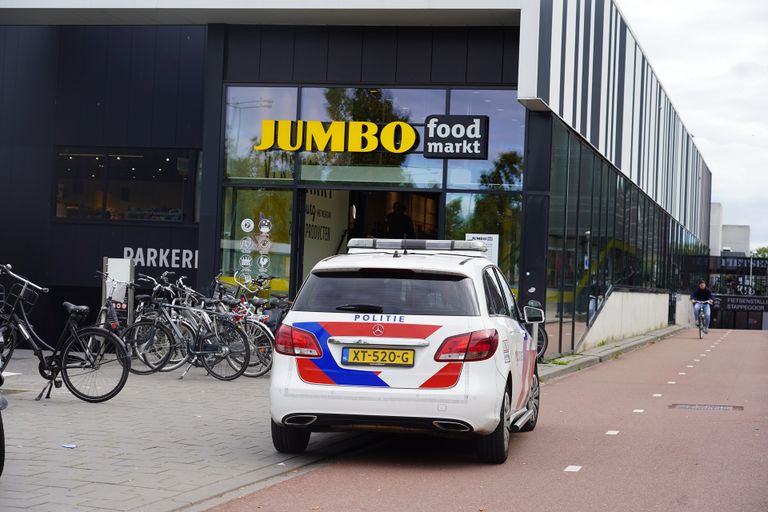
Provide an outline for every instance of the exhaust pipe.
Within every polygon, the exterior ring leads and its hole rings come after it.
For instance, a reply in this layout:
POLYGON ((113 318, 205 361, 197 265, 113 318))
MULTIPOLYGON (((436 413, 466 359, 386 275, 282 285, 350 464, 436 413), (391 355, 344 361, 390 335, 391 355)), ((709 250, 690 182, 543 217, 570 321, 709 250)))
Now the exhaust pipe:
POLYGON ((436 429, 447 432, 453 432, 458 433, 469 432, 471 429, 469 425, 462 423, 454 421, 447 421, 437 420, 432 422, 436 429))
POLYGON ((294 415, 286 418, 283 421, 284 424, 290 426, 305 427, 310 425, 317 421, 317 416, 313 415, 294 415))
POLYGON ((514 432, 518 431, 533 417, 534 413, 533 411, 529 410, 518 419, 512 426, 511 430, 514 432))

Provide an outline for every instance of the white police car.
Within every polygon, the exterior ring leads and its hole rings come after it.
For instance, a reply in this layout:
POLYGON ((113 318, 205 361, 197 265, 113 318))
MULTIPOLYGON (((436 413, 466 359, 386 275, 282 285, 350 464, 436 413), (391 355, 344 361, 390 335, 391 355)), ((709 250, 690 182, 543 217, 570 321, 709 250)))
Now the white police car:
MULTIPOLYGON (((540 396, 535 342, 521 324, 513 294, 498 268, 482 255, 486 247, 481 242, 428 240, 351 239, 348 245, 349 254, 328 257, 317 264, 303 285, 276 336, 270 391, 273 443, 278 452, 299 453, 305 450, 312 432, 336 430, 380 430, 425 432, 472 436, 476 442, 479 457, 485 462, 502 463, 507 459, 510 431, 531 431, 537 424, 540 396)), ((525 307, 526 323, 543 322, 542 310, 525 307)))

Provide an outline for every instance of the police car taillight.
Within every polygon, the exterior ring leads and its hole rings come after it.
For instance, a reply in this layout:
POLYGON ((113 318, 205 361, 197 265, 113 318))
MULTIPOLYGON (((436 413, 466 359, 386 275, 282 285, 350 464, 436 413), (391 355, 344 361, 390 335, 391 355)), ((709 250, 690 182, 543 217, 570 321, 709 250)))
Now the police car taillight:
POLYGON ((480 361, 490 358, 496 351, 498 344, 498 332, 494 329, 486 329, 463 334, 447 338, 442 344, 435 355, 434 359, 441 362, 460 361, 468 362, 471 361, 480 361))
POLYGON ((322 351, 316 338, 312 333, 283 324, 277 331, 275 339, 275 350, 279 353, 290 356, 305 357, 321 357, 322 351))

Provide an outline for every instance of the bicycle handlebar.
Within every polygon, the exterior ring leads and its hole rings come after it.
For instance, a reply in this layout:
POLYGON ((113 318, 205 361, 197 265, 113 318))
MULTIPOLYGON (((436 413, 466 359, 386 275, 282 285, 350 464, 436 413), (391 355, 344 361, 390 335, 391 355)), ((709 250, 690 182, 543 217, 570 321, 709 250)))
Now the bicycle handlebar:
POLYGON ((11 271, 12 267, 10 264, 0 264, 0 267, 4 272, 18 280, 19 280, 29 285, 33 288, 43 293, 49 293, 49 288, 39 286, 25 278, 11 271))

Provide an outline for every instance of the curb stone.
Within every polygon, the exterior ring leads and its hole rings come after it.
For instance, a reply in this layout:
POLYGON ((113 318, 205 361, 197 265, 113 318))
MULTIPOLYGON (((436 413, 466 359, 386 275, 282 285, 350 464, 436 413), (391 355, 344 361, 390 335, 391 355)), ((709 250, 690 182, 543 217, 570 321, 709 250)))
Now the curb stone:
POLYGON ((687 328, 686 326, 679 326, 675 325, 641 335, 610 343, 607 345, 593 348, 580 353, 563 356, 557 359, 568 363, 564 365, 547 363, 538 363, 540 377, 543 382, 564 376, 614 358, 624 353, 639 349, 647 345, 666 338, 687 328))

